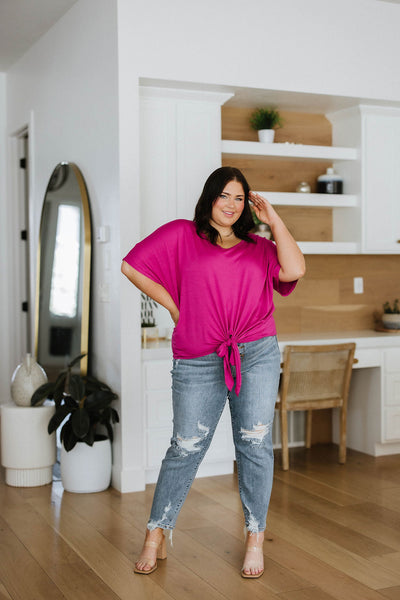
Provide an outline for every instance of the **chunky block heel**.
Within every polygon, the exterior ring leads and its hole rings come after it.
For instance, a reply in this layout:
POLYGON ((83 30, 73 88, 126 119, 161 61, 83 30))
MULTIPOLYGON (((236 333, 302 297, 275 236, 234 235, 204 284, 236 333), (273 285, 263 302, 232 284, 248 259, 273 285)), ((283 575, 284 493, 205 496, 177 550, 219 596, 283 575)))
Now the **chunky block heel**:
MULTIPOLYGON (((144 548, 148 547, 151 548, 157 548, 157 558, 156 562, 147 570, 144 569, 140 569, 136 566, 138 561, 135 563, 134 572, 139 574, 143 574, 147 575, 153 573, 157 568, 157 561, 158 559, 163 560, 167 558, 166 543, 164 533, 160 542, 159 543, 151 541, 146 541, 144 544, 144 548)), ((146 561, 146 555, 144 554, 141 562, 146 562, 147 565, 152 563, 146 561)))

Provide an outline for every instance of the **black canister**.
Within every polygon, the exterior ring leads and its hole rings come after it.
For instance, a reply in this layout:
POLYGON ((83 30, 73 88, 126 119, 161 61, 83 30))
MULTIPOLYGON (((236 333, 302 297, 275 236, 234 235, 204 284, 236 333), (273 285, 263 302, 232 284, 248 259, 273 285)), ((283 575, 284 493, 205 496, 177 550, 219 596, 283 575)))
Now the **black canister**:
POLYGON ((343 194, 343 181, 341 177, 337 175, 332 167, 328 167, 326 173, 318 177, 317 182, 317 193, 336 194, 343 194))

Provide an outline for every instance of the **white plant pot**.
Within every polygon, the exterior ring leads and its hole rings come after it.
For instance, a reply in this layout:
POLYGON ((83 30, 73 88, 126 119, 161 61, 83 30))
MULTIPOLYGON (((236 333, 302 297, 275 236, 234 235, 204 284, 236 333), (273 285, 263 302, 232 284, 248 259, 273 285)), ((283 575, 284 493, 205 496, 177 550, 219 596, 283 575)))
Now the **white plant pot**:
POLYGON ((260 129, 262 130, 258 130, 258 137, 260 142, 265 143, 274 143, 275 131, 274 129, 260 129))
POLYGON ((400 314, 392 314, 384 313, 382 316, 382 322, 385 328, 388 329, 400 329, 400 314))
POLYGON ((78 442, 74 448, 68 453, 62 445, 60 460, 62 485, 67 492, 84 493, 100 492, 108 488, 111 481, 112 460, 111 443, 109 439, 105 439, 94 442, 92 447, 83 442, 78 442))
POLYGON ((29 487, 45 485, 52 481, 52 468, 56 458, 56 439, 54 433, 49 435, 47 430, 48 422, 53 415, 55 409, 54 405, 48 406, 24 407, 4 404, 1 408, 1 452, 2 464, 5 468, 5 478, 8 485, 18 487, 29 487))

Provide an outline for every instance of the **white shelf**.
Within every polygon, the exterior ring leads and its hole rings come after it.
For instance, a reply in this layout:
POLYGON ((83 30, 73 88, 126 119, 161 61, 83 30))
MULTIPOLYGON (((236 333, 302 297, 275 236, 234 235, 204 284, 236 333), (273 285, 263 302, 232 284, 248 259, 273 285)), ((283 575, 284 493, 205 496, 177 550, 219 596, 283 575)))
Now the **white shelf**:
POLYGON ((222 140, 222 154, 245 155, 296 158, 300 158, 330 160, 356 160, 358 156, 358 152, 356 148, 344 147, 321 146, 287 143, 276 143, 268 144, 257 142, 226 140, 222 140))
MULTIPOLYGON (((360 244, 353 242, 304 242, 298 241, 298 245, 303 253, 307 255, 312 254, 360 254, 360 244)), ((257 232, 258 236, 269 238, 269 233, 257 232)))
POLYGON ((330 255, 339 254, 360 254, 360 244, 353 242, 297 242, 303 254, 332 254, 330 255))
POLYGON ((358 195, 342 194, 328 194, 306 193, 296 193, 259 191, 261 192, 255 192, 265 197, 272 205, 285 206, 306 206, 310 207, 345 208, 349 208, 358 206, 358 195))

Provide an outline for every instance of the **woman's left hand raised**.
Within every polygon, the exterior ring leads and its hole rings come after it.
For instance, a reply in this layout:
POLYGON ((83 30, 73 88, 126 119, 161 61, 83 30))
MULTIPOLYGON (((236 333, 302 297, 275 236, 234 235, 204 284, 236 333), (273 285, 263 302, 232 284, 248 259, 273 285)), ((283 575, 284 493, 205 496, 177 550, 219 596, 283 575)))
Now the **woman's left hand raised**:
POLYGON ((276 213, 272 206, 267 199, 260 195, 254 192, 249 192, 249 199, 253 205, 254 211, 258 219, 263 223, 270 225, 273 220, 276 213))

